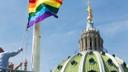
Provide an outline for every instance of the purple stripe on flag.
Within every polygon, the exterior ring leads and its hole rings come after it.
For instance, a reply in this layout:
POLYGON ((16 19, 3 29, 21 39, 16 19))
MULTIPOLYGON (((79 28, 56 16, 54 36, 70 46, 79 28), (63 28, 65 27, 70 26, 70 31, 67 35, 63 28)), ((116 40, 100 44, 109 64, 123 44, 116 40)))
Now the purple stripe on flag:
POLYGON ((34 25, 35 24, 36 24, 42 21, 46 18, 53 15, 53 14, 47 11, 48 12, 46 12, 40 16, 37 17, 36 20, 29 21, 28 26, 27 24, 27 28, 28 28, 34 25))
POLYGON ((31 21, 27 24, 27 28, 28 28, 34 25, 35 23, 35 21, 31 21))
POLYGON ((37 23, 44 20, 46 18, 52 15, 51 13, 47 11, 48 12, 46 12, 40 16, 38 17, 37 18, 35 23, 37 23))

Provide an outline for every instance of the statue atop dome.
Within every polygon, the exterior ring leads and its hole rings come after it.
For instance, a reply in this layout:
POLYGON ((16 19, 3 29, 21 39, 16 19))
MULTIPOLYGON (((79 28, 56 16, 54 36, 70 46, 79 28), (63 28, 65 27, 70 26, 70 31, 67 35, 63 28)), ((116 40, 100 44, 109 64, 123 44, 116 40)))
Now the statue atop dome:
POLYGON ((93 10, 92 9, 90 0, 88 0, 88 4, 87 13, 88 11, 87 22, 86 31, 91 30, 96 30, 93 26, 93 10))

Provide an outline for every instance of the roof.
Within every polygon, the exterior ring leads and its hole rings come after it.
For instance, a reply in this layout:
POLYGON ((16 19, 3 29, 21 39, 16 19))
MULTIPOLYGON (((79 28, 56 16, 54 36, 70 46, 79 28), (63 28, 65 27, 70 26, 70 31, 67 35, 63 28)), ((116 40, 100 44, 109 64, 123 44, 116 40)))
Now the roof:
POLYGON ((53 71, 54 72, 128 72, 128 68, 126 66, 125 62, 118 57, 117 56, 108 54, 109 53, 94 51, 84 51, 79 53, 78 53, 72 56, 67 58, 64 62, 58 65, 53 71))

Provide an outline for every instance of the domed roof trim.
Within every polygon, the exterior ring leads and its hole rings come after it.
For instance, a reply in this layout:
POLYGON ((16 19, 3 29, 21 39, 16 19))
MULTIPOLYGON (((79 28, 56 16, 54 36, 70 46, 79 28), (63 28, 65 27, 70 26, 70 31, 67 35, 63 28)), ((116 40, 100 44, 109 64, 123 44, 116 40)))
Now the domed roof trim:
POLYGON ((97 51, 83 51, 79 53, 67 59, 68 60, 64 62, 66 63, 60 64, 58 65, 63 65, 59 67, 62 69, 57 70, 57 67, 54 71, 53 69, 53 72, 87 72, 91 71, 102 72, 113 72, 111 71, 115 72, 113 71, 118 72, 128 72, 128 68, 125 66, 124 68, 123 62, 124 64, 123 60, 122 60, 119 58, 115 56, 113 56, 109 54, 104 52, 105 53, 101 53, 97 51))
POLYGON ((106 56, 110 57, 115 65, 119 68, 119 72, 124 72, 123 68, 122 67, 115 58, 111 55, 106 53, 106 56))
POLYGON ((86 54, 88 53, 86 52, 85 51, 80 53, 83 55, 81 60, 79 68, 79 72, 83 72, 84 63, 86 54))
POLYGON ((97 58, 99 64, 100 72, 105 72, 104 65, 103 61, 99 53, 99 52, 96 51, 94 52, 97 58))
POLYGON ((64 71, 66 66, 69 62, 69 61, 75 56, 71 57, 65 62, 64 66, 61 71, 62 72, 64 71))
POLYGON ((124 61, 120 59, 120 58, 115 56, 115 58, 118 62, 119 64, 123 64, 124 61))
POLYGON ((128 63, 126 67, 127 68, 127 72, 128 72, 128 63))
POLYGON ((75 55, 71 57, 68 57, 65 61, 64 59, 63 63, 59 64, 56 68, 55 67, 52 72, 54 71, 55 72, 64 72, 65 68, 67 64, 68 62, 69 64, 69 62, 75 55), (60 69, 57 68, 59 65, 62 65, 62 68, 60 69))
POLYGON ((65 68, 64 72, 78 72, 80 63, 82 56, 81 56, 77 54, 78 55, 76 55, 68 62, 66 67, 65 68))
POLYGON ((105 55, 101 55, 101 56, 103 60, 105 68, 104 66, 104 68, 106 72, 114 71, 118 71, 118 67, 114 64, 113 65, 113 60, 107 56, 106 57, 106 53, 105 55))

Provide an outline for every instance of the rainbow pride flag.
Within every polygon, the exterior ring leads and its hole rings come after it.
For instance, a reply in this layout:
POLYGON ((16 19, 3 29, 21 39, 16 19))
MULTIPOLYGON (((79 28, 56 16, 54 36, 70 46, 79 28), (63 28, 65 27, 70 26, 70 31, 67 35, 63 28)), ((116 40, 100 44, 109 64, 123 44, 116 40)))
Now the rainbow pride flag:
POLYGON ((62 0, 29 0, 29 7, 28 11, 29 15, 27 27, 28 28, 34 25, 35 24, 36 24, 42 21, 48 17, 51 16, 56 16, 54 17, 58 18, 57 13, 59 9, 62 4, 62 0))

